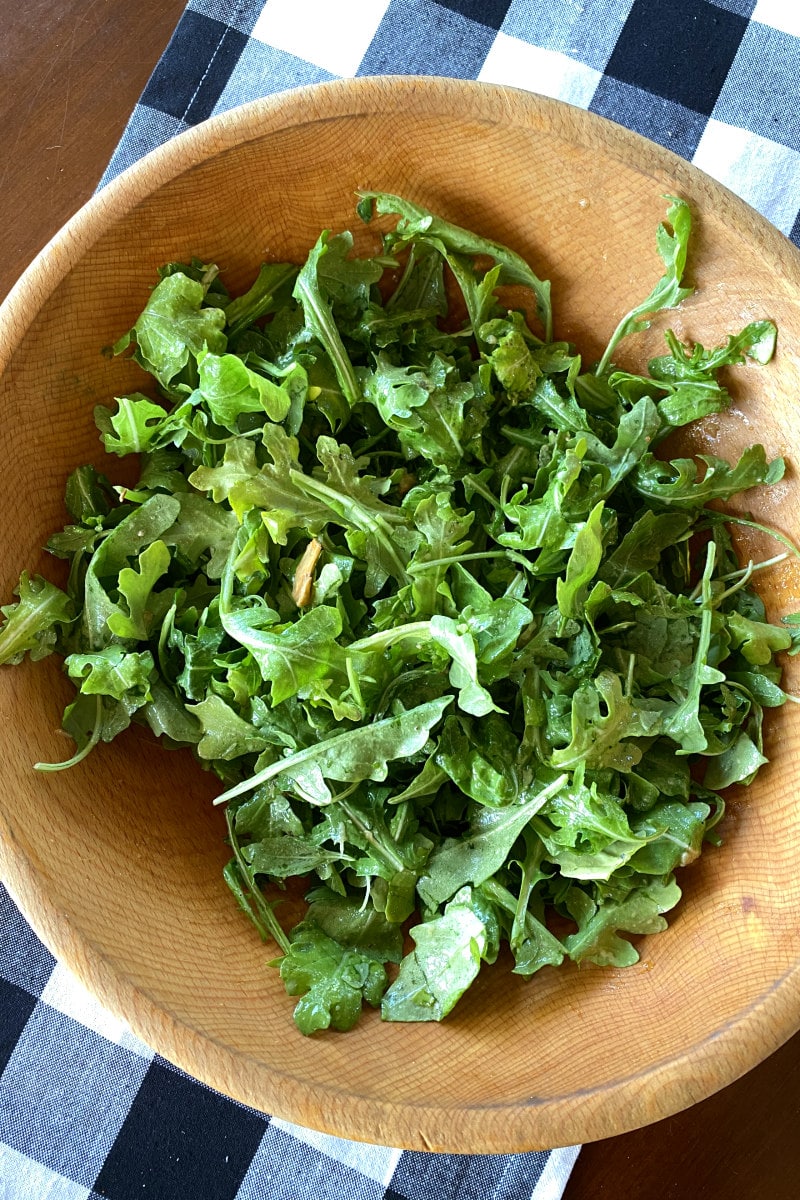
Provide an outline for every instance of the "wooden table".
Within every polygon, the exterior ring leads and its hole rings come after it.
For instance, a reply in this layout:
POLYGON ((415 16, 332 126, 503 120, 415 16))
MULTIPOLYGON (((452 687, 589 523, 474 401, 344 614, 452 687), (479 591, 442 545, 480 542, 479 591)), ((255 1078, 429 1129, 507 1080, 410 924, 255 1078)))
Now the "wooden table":
MULTIPOLYGON (((0 299, 36 253, 68 217, 90 197, 124 129, 125 123, 184 7, 184 0, 61 0, 0 0, 2 39, 0 47, 0 299)), ((700 1105, 649 1128, 584 1147, 566 1190, 565 1200, 711 1200, 797 1200, 800 1163, 800 1034, 749 1075, 700 1105)))

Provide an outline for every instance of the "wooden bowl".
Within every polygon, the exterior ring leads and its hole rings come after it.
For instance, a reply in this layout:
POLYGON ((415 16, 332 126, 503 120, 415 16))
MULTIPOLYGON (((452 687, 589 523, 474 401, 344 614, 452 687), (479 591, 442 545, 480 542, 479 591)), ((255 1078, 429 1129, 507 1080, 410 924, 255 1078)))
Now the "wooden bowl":
MULTIPOLYGON (((0 865, 9 889, 38 933, 100 1000, 162 1054, 219 1090, 261 1109, 338 1135, 410 1148, 473 1152, 521 1151, 607 1137, 661 1118, 709 1095, 755 1065, 800 1026, 800 821, 800 749, 794 704, 771 713, 767 737, 773 764, 731 800, 723 845, 683 872, 684 899, 665 933, 641 941, 641 962, 631 969, 547 968, 528 983, 502 969, 487 970, 444 1024, 390 1025, 371 1013, 353 1033, 304 1038, 291 1025, 291 1005, 260 941, 232 903, 219 875, 226 858, 223 814, 211 804, 215 784, 184 752, 164 752, 137 729, 66 773, 42 776, 31 769, 36 759, 64 756, 59 717, 70 690, 54 660, 0 672, 3 754, 0 769, 0 865)), ((664 327, 711 345, 753 318, 770 315, 781 329, 778 354, 769 368, 741 368, 732 377, 734 408, 693 433, 690 444, 732 454, 753 440, 800 463, 800 431, 794 410, 800 383, 800 256, 778 232, 735 197, 671 154, 595 116, 529 94, 474 83, 409 78, 349 81, 300 90, 226 114, 152 154, 92 200, 37 258, 2 309, 0 360, 4 452, 0 504, 4 531, 0 591, 6 603, 22 568, 51 570, 39 548, 64 519, 62 496, 66 474, 83 461, 102 462, 91 406, 142 385, 138 368, 100 354, 135 320, 162 262, 195 254, 219 263, 232 286, 244 285, 264 257, 301 258, 322 227, 358 229, 353 192, 361 186, 400 193, 519 250, 553 284, 557 333, 595 357, 623 312, 647 294, 660 271, 653 238, 669 192, 689 199, 697 222, 690 268, 699 293, 626 346, 618 359, 632 367, 660 347, 664 327)), ((778 490, 747 500, 788 535, 800 533, 800 490, 793 466, 778 490)), ((773 616, 798 606, 798 574, 784 565, 760 576, 773 616)), ((376 231, 359 230, 360 246, 375 246, 376 231)))

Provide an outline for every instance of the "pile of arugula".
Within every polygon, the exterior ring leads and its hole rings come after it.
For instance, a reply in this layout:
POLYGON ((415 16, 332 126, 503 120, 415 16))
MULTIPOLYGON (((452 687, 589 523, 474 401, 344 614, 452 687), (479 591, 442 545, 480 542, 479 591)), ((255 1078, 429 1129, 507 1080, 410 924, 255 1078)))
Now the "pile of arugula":
POLYGON ((656 932, 680 897, 674 869, 695 859, 723 812, 721 789, 750 781, 763 762, 762 710, 786 702, 776 652, 800 648, 797 617, 781 627, 767 622, 762 604, 734 556, 726 518, 710 503, 782 478, 783 464, 755 445, 732 464, 711 455, 664 461, 652 450, 671 430, 729 406, 719 369, 773 354, 775 327, 759 321, 711 351, 667 335, 668 352, 640 376, 613 368, 619 340, 647 326, 646 315, 680 304, 691 214, 674 198, 656 238, 665 273, 648 298, 622 319, 598 365, 587 371, 572 345, 553 340, 549 287, 517 255, 393 195, 366 194, 358 211, 399 216, 378 257, 355 259, 350 234, 322 234, 303 265, 265 264, 248 292, 233 299, 207 263, 168 264, 133 330, 120 343, 158 383, 158 402, 138 392, 95 414, 108 453, 142 456, 137 486, 118 488, 88 465, 72 473, 65 498, 72 520, 47 546, 70 564, 66 588, 24 574, 0 634, 0 662, 59 653, 78 693, 63 719, 78 748, 65 768, 139 720, 172 745, 186 746, 222 780, 232 856, 224 879, 261 934, 281 948, 280 969, 301 1031, 351 1027, 366 1000, 391 1021, 441 1020, 505 941, 520 976, 569 960, 625 966, 639 957, 627 935, 656 932), (316 875, 304 920, 287 934, 274 912, 285 880, 316 875), (498 287, 529 288, 542 336, 499 300, 498 287), (411 949, 404 955, 404 923, 416 913, 411 949))

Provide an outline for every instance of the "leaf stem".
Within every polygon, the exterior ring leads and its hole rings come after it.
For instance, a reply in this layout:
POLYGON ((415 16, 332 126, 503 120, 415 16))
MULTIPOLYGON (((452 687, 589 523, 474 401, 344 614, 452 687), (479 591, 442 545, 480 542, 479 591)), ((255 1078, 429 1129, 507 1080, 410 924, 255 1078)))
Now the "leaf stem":
POLYGON ((292 470, 289 473, 291 481, 302 491, 321 501, 345 523, 371 534, 382 544, 395 569, 398 580, 405 583, 408 579, 406 565, 399 556, 391 536, 391 527, 382 515, 370 513, 360 502, 351 496, 345 496, 321 482, 306 475, 302 471, 292 470))
POLYGON ((536 439, 527 434, 524 430, 520 430, 513 427, 503 425, 500 431, 503 436, 516 445, 524 446, 535 450, 539 450, 542 444, 542 438, 536 439))
POLYGON ((784 552, 771 558, 758 562, 754 563, 751 559, 746 566, 716 577, 716 582, 724 582, 738 577, 744 574, 748 576, 758 570, 762 570, 785 561, 789 556, 788 552, 784 552))
POLYGON ((501 507, 497 499, 483 484, 475 475, 467 475, 463 477, 462 484, 467 484, 471 490, 477 493, 488 502, 496 512, 502 512, 501 507))
POLYGON ((762 523, 727 513, 715 513, 706 509, 706 517, 712 525, 716 523, 726 524, 731 523, 755 529, 770 536, 785 546, 790 553, 800 560, 800 549, 785 535, 773 528, 762 523))
POLYGON ((234 825, 234 814, 229 807, 225 814, 229 841, 240 872, 267 930, 284 954, 288 954, 290 949, 290 943, 273 912, 272 906, 268 903, 255 883, 252 872, 243 857, 234 825))
POLYGON ((509 549, 510 550, 477 552, 439 558, 418 563, 412 562, 407 569, 410 574, 421 574, 432 568, 457 564, 467 561, 494 559, 502 559, 513 562, 528 569, 533 573, 533 567, 523 555, 509 549))
POLYGON ((365 839, 388 863, 397 873, 405 869, 405 864, 392 847, 386 845, 376 837, 371 828, 349 804, 337 798, 335 801, 348 819, 359 831, 365 839))
MULTIPOLYGON (((347 647, 347 651, 359 653, 386 649, 395 642, 411 637, 430 638, 430 621, 417 621, 378 632, 353 642, 347 647)), ((425 564, 429 566, 434 564, 425 564)))
POLYGON ((82 748, 75 753, 69 760, 53 763, 38 762, 34 764, 34 769, 44 772, 51 773, 71 768, 85 759, 98 743, 100 739, 102 727, 102 696, 98 694, 95 698, 96 702, 94 726, 90 737, 82 748))

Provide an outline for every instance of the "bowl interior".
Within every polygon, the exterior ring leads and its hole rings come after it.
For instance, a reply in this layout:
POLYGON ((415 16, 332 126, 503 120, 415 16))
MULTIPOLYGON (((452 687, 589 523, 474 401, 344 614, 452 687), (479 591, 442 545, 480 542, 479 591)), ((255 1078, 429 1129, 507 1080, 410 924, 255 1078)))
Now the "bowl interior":
MULTIPOLYGON (((410 1147, 471 1151, 519 1150, 599 1138, 648 1122, 704 1097, 755 1064, 797 1028, 800 890, 797 869, 798 736, 793 704, 771 713, 767 738, 773 762, 750 789, 732 795, 722 845, 681 874, 684 898, 666 933, 641 941, 641 963, 628 970, 547 968, 526 983, 499 965, 482 976, 444 1025, 386 1026, 371 1012, 351 1034, 304 1039, 291 1024, 291 1004, 267 960, 273 955, 233 906, 219 875, 227 857, 222 813, 211 806, 215 782, 182 752, 165 752, 135 729, 70 772, 44 776, 31 771, 34 760, 65 756, 59 718, 70 690, 55 661, 0 672, 0 718, 6 731, 0 780, 3 875, 34 926, 99 996, 163 1054, 224 1092, 282 1116, 345 1136, 410 1147)), ((779 351, 769 368, 741 368, 731 378, 732 410, 691 432, 690 446, 732 455, 754 440, 800 463, 800 434, 790 411, 800 382, 795 348, 800 340, 800 257, 784 239, 733 197, 669 154, 590 115, 509 90, 455 82, 364 80, 303 91, 228 115, 151 157, 91 203, 38 259, 5 307, 0 334, 0 394, 6 450, 0 493, 4 532, 0 587, 5 602, 22 569, 54 570, 39 551, 50 532, 64 523, 63 484, 68 471, 89 460, 110 470, 93 425, 91 407, 144 385, 136 367, 100 353, 132 325, 163 261, 196 255, 218 264, 232 288, 248 284, 262 259, 301 259, 322 228, 352 228, 362 250, 376 246, 378 234, 354 215, 354 192, 359 186, 401 193, 516 249, 553 283, 557 332, 593 359, 622 314, 648 292, 660 272, 653 238, 669 192, 688 198, 696 218, 690 271, 698 294, 619 352, 620 364, 642 367, 670 327, 709 346, 765 314, 780 326, 779 351)), ((793 468, 769 496, 749 494, 743 507, 796 537, 800 531, 800 492, 793 468)), ((774 615, 797 608, 798 572, 782 564, 759 580, 774 615)))

